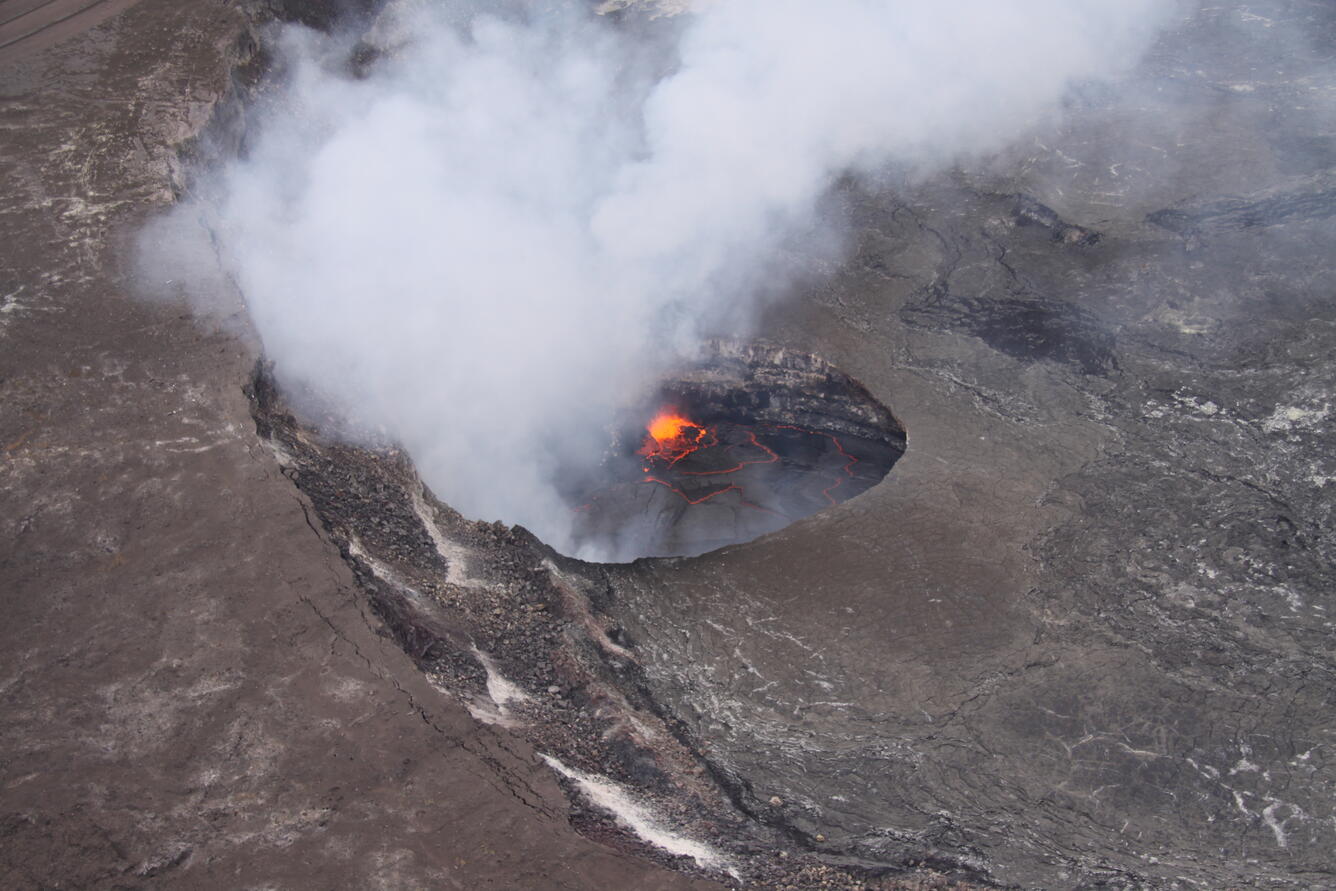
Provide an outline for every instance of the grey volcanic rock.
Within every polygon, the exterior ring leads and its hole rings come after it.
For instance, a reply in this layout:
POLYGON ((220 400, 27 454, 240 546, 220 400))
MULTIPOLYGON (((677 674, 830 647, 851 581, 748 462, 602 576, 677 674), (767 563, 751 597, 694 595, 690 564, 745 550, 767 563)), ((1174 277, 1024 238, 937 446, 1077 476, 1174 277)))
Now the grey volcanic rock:
POLYGON ((860 496, 753 542, 694 557, 604 567, 561 558, 522 530, 471 521, 434 500, 395 445, 352 447, 290 412, 246 337, 201 333, 175 309, 124 302, 109 239, 181 178, 173 151, 213 114, 221 152, 240 139, 245 107, 226 94, 227 70, 255 47, 231 11, 146 0, 118 21, 5 81, 12 142, 0 158, 17 190, 0 209, 0 235, 17 246, 3 271, 3 407, 5 578, 4 854, 7 885, 494 884, 531 887, 707 887, 708 877, 760 887, 892 887, 960 879, 1025 887, 1330 887, 1336 879, 1333 624, 1336 338, 1332 141, 1326 117, 1336 85, 1336 8, 1303 0, 1209 6, 1167 37, 1125 90, 1079 92, 1064 121, 1003 155, 925 182, 897 175, 843 185, 835 197, 854 229, 849 259, 834 276, 769 313, 761 334, 801 366, 823 356, 896 414, 911 444, 884 480, 860 496))

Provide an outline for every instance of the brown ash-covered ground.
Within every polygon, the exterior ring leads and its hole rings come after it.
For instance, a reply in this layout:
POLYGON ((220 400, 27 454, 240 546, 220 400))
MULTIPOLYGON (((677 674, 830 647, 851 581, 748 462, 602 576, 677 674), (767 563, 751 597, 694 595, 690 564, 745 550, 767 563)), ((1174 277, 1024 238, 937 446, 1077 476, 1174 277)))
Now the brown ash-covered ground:
POLYGON ((263 61, 257 8, 145 0, 94 31, 4 68, 0 164, 13 188, 0 203, 0 339, 4 632, 3 876, 6 886, 470 886, 708 888, 732 879, 644 843, 539 755, 636 793, 673 830, 726 852, 754 886, 943 887, 956 880, 1033 887, 1328 887, 1333 879, 1333 500, 1333 138, 1318 114, 1333 89, 1331 4, 1297 0, 1206 6, 1160 44, 1126 98, 1085 93, 1064 123, 1000 157, 938 178, 846 182, 833 199, 853 227, 848 262, 767 316, 761 334, 792 356, 824 355, 895 413, 914 441, 882 484, 773 534, 697 558, 598 568, 562 559, 522 531, 469 522, 430 497, 402 452, 343 445, 292 419, 254 367, 260 351, 234 293, 229 327, 200 329, 183 306, 133 303, 117 245, 188 182, 181 159, 244 144, 248 92, 263 61))

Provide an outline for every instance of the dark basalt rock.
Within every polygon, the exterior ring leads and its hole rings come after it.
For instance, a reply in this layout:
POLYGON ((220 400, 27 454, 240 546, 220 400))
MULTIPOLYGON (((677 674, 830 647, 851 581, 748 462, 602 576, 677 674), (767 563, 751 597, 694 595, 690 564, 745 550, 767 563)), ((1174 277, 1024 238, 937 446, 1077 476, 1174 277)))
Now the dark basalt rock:
POLYGON ((1033 198, 1025 195, 1018 195, 1013 213, 1019 224, 1038 226, 1048 230, 1052 235, 1053 240, 1066 244, 1087 247, 1098 243, 1102 237, 1101 233, 1066 222, 1053 209, 1033 198))
POLYGON ((905 450, 906 432, 890 410, 851 377, 817 356, 757 343, 714 342, 705 346, 702 357, 692 366, 682 369, 662 385, 656 401, 678 403, 704 421, 727 420, 750 424, 793 424, 817 431, 878 444, 898 455, 905 450))
POLYGON ((902 318, 908 323, 938 330, 959 332, 978 338, 990 347, 1024 362, 1047 361, 1068 365, 1087 375, 1106 375, 1117 369, 1113 348, 1114 338, 1092 313, 1078 306, 1058 300, 1019 297, 998 299, 952 295, 939 287, 930 290, 923 298, 902 310, 902 318))
POLYGON ((1289 222, 1302 222, 1324 220, 1336 216, 1336 189, 1305 188, 1252 198, 1228 198, 1185 209, 1164 209, 1147 215, 1147 222, 1180 234, 1188 235, 1243 230, 1252 228, 1277 226, 1289 222))

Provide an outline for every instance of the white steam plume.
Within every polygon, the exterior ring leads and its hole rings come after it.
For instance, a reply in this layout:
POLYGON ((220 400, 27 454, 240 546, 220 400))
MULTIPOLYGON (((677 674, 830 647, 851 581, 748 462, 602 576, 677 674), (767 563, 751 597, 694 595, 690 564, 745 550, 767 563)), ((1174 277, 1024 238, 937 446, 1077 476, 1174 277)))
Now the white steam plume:
POLYGON ((555 473, 597 461, 614 411, 719 319, 741 319, 760 294, 778 290, 767 278, 779 246, 811 229, 819 200, 838 175, 895 163, 930 171, 975 153, 997 150, 1055 110, 1072 81, 1115 76, 1135 63, 1174 8, 1167 0, 826 0, 715 0, 680 23, 666 74, 651 75, 637 40, 579 7, 493 14, 462 11, 459 4, 399 4, 397 25, 407 40, 360 81, 332 62, 348 48, 293 28, 281 45, 292 76, 245 158, 224 171, 215 229, 226 262, 240 286, 281 380, 318 389, 363 423, 382 426, 409 450, 428 485, 469 516, 524 524, 557 547, 567 546, 570 509, 555 490, 555 473))

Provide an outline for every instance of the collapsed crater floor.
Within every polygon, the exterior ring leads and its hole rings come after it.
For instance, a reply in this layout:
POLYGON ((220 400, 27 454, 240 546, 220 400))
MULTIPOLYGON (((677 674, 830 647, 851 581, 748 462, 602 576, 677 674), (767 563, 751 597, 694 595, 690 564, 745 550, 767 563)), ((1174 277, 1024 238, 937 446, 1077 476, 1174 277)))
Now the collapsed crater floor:
POLYGON ((702 358, 661 384, 654 396, 618 436, 600 468, 600 481, 580 489, 576 495, 574 542, 578 551, 621 561, 648 556, 693 556, 728 545, 746 542, 861 494, 881 480, 905 451, 906 435, 891 413, 855 381, 817 357, 760 346, 715 343, 702 358))

